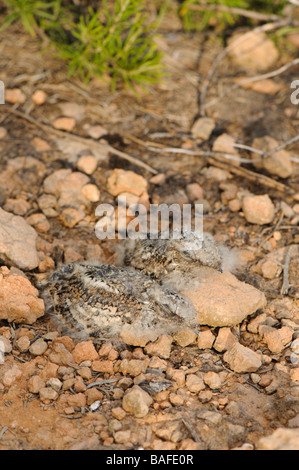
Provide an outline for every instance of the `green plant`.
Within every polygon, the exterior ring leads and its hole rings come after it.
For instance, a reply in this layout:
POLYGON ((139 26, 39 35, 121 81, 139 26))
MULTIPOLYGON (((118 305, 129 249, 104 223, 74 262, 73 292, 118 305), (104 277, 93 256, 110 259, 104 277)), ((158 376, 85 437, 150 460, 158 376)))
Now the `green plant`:
POLYGON ((36 32, 41 24, 48 21, 53 23, 57 20, 61 11, 61 0, 56 0, 48 2, 33 0, 5 0, 8 12, 0 29, 4 29, 14 22, 21 22, 25 30, 32 36, 36 36, 36 32))
POLYGON ((163 76, 162 55, 155 42, 155 24, 148 24, 145 12, 145 0, 115 0, 111 9, 107 0, 101 1, 102 7, 97 10, 90 8, 83 10, 79 7, 71 9, 63 5, 62 0, 47 1, 25 0, 5 0, 8 12, 4 20, 3 29, 16 21, 21 22, 25 30, 34 36, 39 32, 46 36, 55 47, 59 56, 68 63, 69 75, 77 75, 87 83, 92 76, 110 77, 112 88, 116 86, 117 82, 121 81, 133 89, 136 84, 142 86, 150 84, 158 80, 163 76))
POLYGON ((280 15, 287 2, 282 0, 257 0, 253 1, 247 0, 184 0, 179 9, 179 14, 182 20, 185 30, 190 31, 200 31, 210 26, 215 27, 222 30, 239 22, 241 18, 246 18, 247 23, 251 22, 253 18, 261 19, 263 14, 268 15, 280 15))
POLYGON ((143 7, 143 0, 116 0, 113 10, 110 12, 106 0, 102 10, 98 11, 89 8, 87 14, 81 15, 77 23, 73 22, 69 25, 73 40, 68 44, 56 44, 62 58, 68 62, 70 75, 78 74, 85 82, 95 75, 104 76, 108 73, 111 78, 114 89, 119 78, 131 88, 135 82, 140 85, 153 83, 162 76, 161 54, 154 41, 153 25, 146 25, 146 18, 143 7))

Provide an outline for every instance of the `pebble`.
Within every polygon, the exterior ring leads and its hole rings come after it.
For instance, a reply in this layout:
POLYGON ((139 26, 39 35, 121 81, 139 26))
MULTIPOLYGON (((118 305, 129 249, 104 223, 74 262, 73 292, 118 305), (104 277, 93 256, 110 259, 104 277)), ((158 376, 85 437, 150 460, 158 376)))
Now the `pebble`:
POLYGON ((91 340, 87 341, 82 341, 76 344, 75 348, 72 351, 73 358, 76 363, 79 364, 83 362, 84 361, 88 360, 92 361, 98 359, 98 354, 94 346, 93 342, 91 340))
POLYGON ((45 102, 47 98, 47 94, 42 90, 36 90, 31 97, 31 98, 34 103, 35 104, 39 106, 45 103, 45 102))
POLYGON ((39 393, 39 392, 43 387, 44 389, 46 384, 45 382, 40 376, 36 375, 33 376, 28 379, 27 383, 27 387, 29 392, 35 394, 39 393))
POLYGON ((247 35, 243 38, 241 33, 232 34, 228 44, 232 46, 229 51, 229 55, 233 62, 239 67, 251 73, 255 73, 265 71, 276 65, 279 57, 279 53, 272 40, 270 40, 264 32, 254 31, 247 35), (231 44, 236 41, 234 46, 231 44))
POLYGON ((262 364, 261 354, 255 352, 247 347, 244 346, 239 343, 237 343, 224 353, 223 360, 228 363, 231 369, 235 372, 240 373, 253 372, 257 371, 262 364))
POLYGON ((174 333, 173 338, 178 345, 182 347, 185 347, 195 342, 197 336, 195 332, 191 329, 189 328, 185 328, 180 330, 175 334, 174 333))
POLYGON ((245 218, 249 223, 262 225, 271 223, 273 221, 275 214, 275 208, 269 196, 266 194, 264 195, 260 195, 244 196, 242 203, 242 208, 245 218))
POLYGON ((119 369, 122 373, 122 374, 127 375, 127 374, 135 377, 141 374, 141 373, 145 373, 149 363, 149 359, 147 358, 146 360, 132 359, 123 359, 120 364, 119 369))
POLYGON ((70 406, 77 407, 85 407, 86 405, 86 397, 84 393, 80 392, 78 393, 72 394, 67 397, 67 401, 70 406))
POLYGON ((49 355, 49 360, 55 364, 61 365, 64 364, 73 363, 73 357, 70 351, 66 348, 64 344, 60 342, 54 342, 52 348, 52 350, 49 355))
POLYGON ((120 421, 126 417, 126 413, 124 409, 123 408, 118 406, 119 407, 112 408, 111 413, 113 417, 120 421))
MULTIPOLYGON (((287 150, 283 149, 276 152, 270 154, 269 157, 264 158, 261 162, 253 163, 255 167, 259 169, 263 168, 271 174, 277 176, 281 178, 287 178, 291 176, 293 171, 291 159, 291 154, 287 150)), ((280 143, 273 138, 269 136, 264 136, 253 140, 252 147, 265 152, 272 150, 278 146, 280 143)), ((256 153, 252 153, 252 159, 260 158, 260 155, 256 153)))
POLYGON ((18 88, 14 88, 12 89, 6 89, 5 92, 5 101, 12 104, 24 104, 26 100, 26 96, 22 91, 22 90, 18 88))
POLYGON ((62 383, 58 378, 52 377, 46 382, 46 386, 51 387, 57 392, 59 392, 61 389, 63 384, 62 383))
POLYGON ((212 119, 207 117, 203 117, 198 119, 197 119, 194 123, 191 129, 191 133, 194 139, 201 141, 207 140, 210 138, 211 134, 214 129, 216 125, 215 121, 212 119))
POLYGON ((186 386, 190 392, 195 393, 197 393, 205 389, 205 385, 203 379, 197 375, 195 374, 188 374, 186 378, 186 386))
POLYGON ((223 154, 227 154, 231 155, 235 158, 233 159, 229 159, 229 162, 233 165, 240 165, 240 161, 237 159, 241 157, 240 156, 237 149, 234 146, 235 142, 236 143, 234 138, 228 134, 224 133, 215 139, 212 149, 215 152, 219 152, 223 154))
POLYGON ((109 134, 108 133, 107 129, 104 127, 100 125, 92 125, 94 126, 89 126, 86 130, 88 135, 94 139, 99 139, 105 135, 109 134))
POLYGON ((26 222, 33 226, 37 232, 43 233, 47 233, 50 229, 50 224, 46 217, 43 213, 35 213, 26 218, 26 222))
POLYGON ((227 327, 225 327, 219 329, 218 334, 213 346, 216 351, 220 352, 224 352, 229 349, 236 343, 238 342, 236 336, 232 333, 231 328, 227 327))
POLYGON ((197 183, 191 183, 186 186, 186 193, 190 201, 195 201, 195 200, 203 198, 203 188, 197 183))
POLYGON ((269 279, 273 279, 277 277, 281 274, 282 270, 282 266, 274 261, 269 260, 265 260, 265 261, 261 263, 261 271, 264 278, 269 279))
POLYGON ((213 390, 215 389, 219 389, 221 386, 222 381, 221 380, 220 375, 215 372, 211 371, 204 374, 203 379, 204 383, 209 386, 209 388, 213 390))
POLYGON ((89 175, 93 174, 97 167, 97 159, 92 155, 88 155, 79 157, 77 162, 77 166, 78 170, 89 175))
POLYGON ((85 212, 81 209, 71 208, 73 207, 68 207, 64 209, 63 209, 60 215, 60 218, 64 225, 69 228, 72 228, 82 220, 83 220, 85 216, 85 212))
POLYGON ((9 354, 12 350, 12 345, 10 340, 6 337, 2 335, 0 335, 0 349, 1 353, 9 354))
POLYGON ((200 331, 198 335, 197 341, 197 345, 199 349, 208 349, 212 348, 213 344, 215 340, 215 337, 211 331, 212 330, 206 330, 204 331, 200 331))
POLYGON ((201 174, 206 178, 213 181, 220 182, 226 181, 230 176, 230 174, 228 171, 212 166, 207 167, 209 168, 203 168, 205 169, 201 170, 201 174))
POLYGON ((0 140, 5 138, 7 136, 7 132, 6 128, 5 128, 1 126, 0 127, 0 140))
POLYGON ((127 391, 124 396, 122 400, 122 406, 124 410, 132 414, 137 418, 142 418, 146 416, 149 412, 149 408, 153 401, 149 394, 137 385, 135 385, 127 391))
POLYGON ((153 356, 157 356, 163 359, 168 359, 170 356, 171 351, 171 347, 173 339, 171 336, 163 334, 159 337, 157 341, 153 343, 148 343, 145 347, 145 352, 150 355, 153 356))
POLYGON ((14 365, 13 366, 4 372, 2 378, 2 382, 5 386, 9 387, 16 381, 20 379, 22 375, 22 371, 18 366, 14 365))
POLYGON ((81 192, 86 200, 90 201, 91 202, 98 202, 100 199, 100 192, 98 188, 95 184, 89 184, 91 183, 84 185, 81 190, 81 192))
POLYGON ((97 360, 93 361, 91 366, 92 370, 96 372, 100 372, 104 373, 113 374, 113 361, 109 360, 97 360))
POLYGON ((58 394, 53 388, 49 387, 44 387, 40 389, 39 390, 39 397, 42 402, 54 401, 55 400, 58 398, 58 394))
POLYGON ((197 311, 199 324, 216 327, 229 326, 234 326, 240 323, 249 315, 266 306, 266 299, 264 293, 252 286, 238 280, 234 275, 227 271, 221 273, 215 270, 211 270, 208 268, 203 267, 198 269, 198 276, 203 278, 204 282, 199 283, 198 287, 189 290, 185 289, 180 291, 182 295, 187 297, 192 303, 197 311))
POLYGON ((131 436, 131 432, 130 430, 120 431, 122 430, 115 432, 113 436, 114 437, 114 441, 118 444, 124 444, 130 442, 131 436))
POLYGON ((120 169, 114 169, 109 177, 107 181, 107 191, 115 197, 121 193, 128 192, 140 196, 147 190, 148 183, 142 176, 132 171, 127 171, 120 169))
POLYGON ((5 211, 15 213, 13 214, 23 216, 27 213, 31 207, 30 203, 25 199, 21 197, 16 199, 8 198, 7 199, 4 208, 5 211))
POLYGON ((68 117, 60 117, 62 118, 57 118, 53 123, 53 127, 56 129, 65 131, 70 132, 73 130, 76 124, 76 120, 74 118, 68 117))
POLYGON ((29 347, 31 343, 30 342, 30 338, 29 340, 28 336, 22 336, 16 340, 16 345, 17 349, 21 352, 25 352, 28 351, 29 347))
POLYGON ((22 217, 14 215, 9 212, 7 212, 0 208, 0 255, 9 262, 11 262, 19 268, 23 270, 31 270, 37 267, 39 262, 39 259, 36 247, 37 234, 36 230, 27 223, 22 217))
POLYGON ((39 207, 46 217, 54 217, 58 216, 58 211, 57 213, 58 206, 58 202, 55 196, 48 194, 42 194, 38 199, 38 203, 39 207))
POLYGON ((35 356, 39 356, 45 353, 48 348, 48 343, 41 338, 39 338, 31 344, 29 348, 29 352, 33 355, 35 356))
POLYGON ((9 269, 3 266, 0 270, 0 319, 4 319, 10 322, 22 323, 23 322, 31 324, 35 322, 40 317, 44 315, 45 309, 43 300, 38 298, 38 291, 30 282, 27 278, 22 275, 16 275, 10 274, 9 269))

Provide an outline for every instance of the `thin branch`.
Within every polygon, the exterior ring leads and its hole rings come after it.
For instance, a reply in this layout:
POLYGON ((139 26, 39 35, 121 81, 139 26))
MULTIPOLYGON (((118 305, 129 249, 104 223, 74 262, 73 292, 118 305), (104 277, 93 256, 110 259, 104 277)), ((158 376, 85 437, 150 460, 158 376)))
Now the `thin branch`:
POLYGON ((36 119, 10 106, 6 105, 2 105, 12 114, 13 114, 24 119, 48 133, 61 137, 71 139, 78 142, 83 143, 98 150, 108 151, 122 158, 139 167, 141 167, 154 174, 157 174, 157 171, 145 163, 135 157, 133 157, 124 152, 117 149, 108 144, 102 144, 97 142, 90 138, 86 138, 64 131, 56 129, 51 126, 47 124, 43 124, 36 119))
POLYGON ((231 7, 224 5, 188 5, 188 10, 199 11, 216 11, 225 12, 229 13, 233 15, 237 15, 253 19, 260 21, 274 21, 281 20, 281 17, 277 15, 271 15, 260 13, 253 11, 235 7, 231 7))

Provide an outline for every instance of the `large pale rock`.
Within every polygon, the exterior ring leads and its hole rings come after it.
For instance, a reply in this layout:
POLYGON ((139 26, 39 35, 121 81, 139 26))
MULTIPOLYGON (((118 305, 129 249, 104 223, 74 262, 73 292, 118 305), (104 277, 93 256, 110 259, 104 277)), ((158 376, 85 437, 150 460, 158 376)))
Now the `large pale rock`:
POLYGON ((198 270, 197 279, 197 285, 185 288, 180 293, 188 298, 192 303, 197 311, 199 324, 216 327, 233 326, 238 324, 244 320, 247 316, 266 306, 266 299, 264 294, 254 287, 238 280, 234 275, 229 272, 222 272, 216 271, 210 268, 203 267, 198 270))
POLYGON ((27 270, 31 270, 37 267, 39 263, 39 259, 36 246, 37 233, 34 228, 27 223, 21 216, 16 216, 0 208, 0 257, 9 263, 11 263, 21 269, 27 270))
POLYGON ((261 438, 258 442, 256 447, 260 450, 299 450, 299 428, 292 429, 278 428, 271 435, 261 438))
POLYGON ((31 324, 35 322, 37 318, 41 317, 44 313, 44 303, 42 299, 38 298, 38 290, 32 285, 28 279, 20 275, 11 275, 7 267, 2 267, 0 271, 0 320, 4 319, 10 322, 14 321, 14 322, 19 323, 23 322, 31 324))

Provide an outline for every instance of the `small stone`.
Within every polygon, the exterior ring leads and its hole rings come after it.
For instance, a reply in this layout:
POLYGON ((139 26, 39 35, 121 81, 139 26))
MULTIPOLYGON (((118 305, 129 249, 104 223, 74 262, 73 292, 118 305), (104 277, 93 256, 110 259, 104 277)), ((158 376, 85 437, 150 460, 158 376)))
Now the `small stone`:
POLYGON ((81 393, 72 394, 68 396, 67 401, 70 406, 77 407, 85 407, 86 405, 86 397, 84 393, 80 392, 81 393))
POLYGON ((83 195, 88 201, 93 202, 98 202, 100 199, 100 192, 96 185, 94 184, 87 184, 82 187, 81 191, 83 195))
POLYGON ((6 89, 5 92, 5 101, 12 104, 24 104, 26 100, 26 96, 22 91, 21 89, 15 88, 13 89, 6 89))
POLYGON ((114 407, 116 408, 112 408, 111 412, 112 416, 118 420, 121 420, 125 418, 126 414, 125 410, 121 407, 114 407))
POLYGON ((231 211, 233 212, 237 212, 241 210, 242 204, 242 203, 239 199, 235 198, 228 202, 228 206, 231 211))
POLYGON ((40 262, 38 266, 39 272, 43 273, 54 270, 55 266, 55 262, 54 261, 51 257, 47 256, 45 256, 45 258, 41 261, 40 262))
POLYGON ((41 376, 35 375, 31 377, 30 378, 27 383, 28 392, 36 394, 39 393, 40 389, 44 388, 46 384, 45 385, 45 381, 40 377, 41 376))
POLYGON ((197 336, 195 332, 191 329, 189 328, 185 328, 180 330, 175 334, 174 333, 173 338, 179 346, 184 347, 189 345, 195 342, 197 336))
POLYGON ((215 337, 211 331, 212 330, 206 330, 204 331, 200 331, 198 335, 197 342, 198 348, 201 349, 208 349, 212 348, 213 344, 215 340, 215 337))
POLYGON ((29 348, 29 352, 34 355, 37 356, 44 354, 48 348, 48 343, 41 338, 39 338, 34 342, 33 342, 29 348))
POLYGON ((10 322, 22 323, 23 322, 31 324, 35 322, 36 319, 44 315, 45 309, 43 300, 38 298, 38 291, 25 276, 10 274, 9 269, 3 266, 0 270, 0 319, 4 319, 10 322))
POLYGON ((147 190, 147 181, 140 175, 132 171, 127 171, 120 169, 114 169, 109 177, 107 181, 107 188, 108 192, 114 196, 116 196, 124 192, 129 192, 138 196, 139 196, 147 190))
POLYGON ((150 183, 156 185, 163 185, 165 183, 166 179, 166 175, 164 173, 160 173, 154 176, 150 179, 150 183))
POLYGON ((8 198, 4 206, 4 210, 9 211, 7 212, 12 212, 16 215, 24 216, 31 208, 30 204, 26 199, 22 198, 14 199, 8 198))
POLYGON ((227 134, 221 134, 220 136, 215 139, 212 149, 215 152, 219 152, 219 153, 232 155, 235 158, 230 160, 231 164, 236 165, 240 165, 240 159, 239 161, 240 156, 237 149, 234 147, 235 141, 235 139, 231 136, 227 134))
MULTIPOLYGON (((263 158, 261 162, 253 163, 257 168, 263 168, 269 173, 280 177, 281 178, 287 178, 291 176, 293 171, 291 159, 291 154, 287 150, 283 149, 276 152, 272 153, 267 157, 263 158)), ((264 152, 271 151, 279 146, 279 142, 273 138, 269 136, 266 136, 254 139, 252 146, 255 148, 264 152)), ((260 158, 260 154, 252 153, 252 159, 260 158)))
POLYGON ((198 397, 199 401, 202 403, 208 403, 213 397, 213 392, 210 390, 203 390, 199 392, 198 397))
POLYGON ((46 217, 54 217, 58 216, 58 212, 57 211, 58 207, 58 203, 56 197, 52 195, 48 194, 42 194, 38 199, 38 203, 39 207, 46 217))
MULTIPOLYGON (((2 335, 0 335, 0 349, 1 353, 9 354, 12 350, 12 345, 9 339, 6 337, 2 335)), ((1 358, 1 354, 0 356, 1 358)))
POLYGON ((35 228, 38 232, 43 233, 47 233, 50 229, 51 226, 46 217, 43 213, 36 213, 26 218, 26 222, 28 223, 35 228))
POLYGON ((87 380, 91 379, 92 375, 92 373, 89 367, 85 366, 77 370, 77 374, 79 374, 82 378, 87 380))
POLYGON ((285 347, 282 340, 280 333, 279 335, 279 330, 267 325, 261 325, 259 329, 259 333, 263 335, 263 339, 266 343, 269 349, 272 353, 278 353, 282 352, 285 347))
POLYGON ((10 386, 16 381, 20 379, 22 375, 22 371, 18 366, 14 365, 11 368, 5 371, 2 377, 2 382, 5 386, 9 387, 10 386))
POLYGON ((85 155, 87 156, 83 156, 79 157, 77 164, 77 166, 78 170, 89 175, 91 175, 96 170, 97 166, 97 159, 92 155, 85 155))
POLYGON ((77 343, 73 351, 72 352, 74 361, 79 364, 84 361, 88 360, 92 361, 98 359, 98 354, 91 340, 87 341, 84 341, 77 343))
POLYGON ((299 382, 299 367, 295 367, 297 368, 291 370, 291 375, 290 373, 291 381, 294 382, 299 382))
POLYGON ((210 138, 211 134, 215 127, 215 121, 210 118, 204 117, 196 120, 191 129, 192 137, 200 141, 207 140, 210 138))
POLYGON ((135 385, 127 391, 124 396, 122 402, 122 406, 124 410, 132 414, 137 418, 142 418, 146 416, 149 412, 149 408, 153 401, 149 394, 137 385, 135 385))
POLYGON ((42 402, 49 401, 54 401, 58 398, 58 394, 53 388, 49 387, 44 387, 39 390, 39 397, 42 402))
POLYGON ((141 373, 145 373, 149 363, 149 359, 147 357, 147 360, 129 359, 131 360, 125 359, 123 359, 120 364, 119 368, 121 372, 125 375, 130 375, 135 377, 141 374, 141 373))
POLYGON ((229 54, 234 63, 241 68, 251 73, 255 73, 267 70, 276 64, 279 57, 279 53, 273 42, 267 36, 264 32, 257 31, 253 31, 243 36, 239 32, 231 36, 229 43, 230 47, 229 54))
POLYGON ((94 139, 99 139, 105 135, 109 134, 108 133, 107 129, 100 125, 94 125, 87 128, 87 134, 94 139))
POLYGON ((213 181, 220 182, 225 181, 229 178, 230 174, 228 171, 212 166, 207 167, 209 168, 204 168, 201 172, 204 176, 204 177, 213 181))
POLYGON ((274 261, 269 260, 265 260, 261 265, 261 269, 263 277, 267 279, 273 279, 281 274, 282 270, 282 268, 279 264, 274 261))
POLYGON ((62 118, 57 118, 53 123, 53 127, 56 129, 65 131, 70 132, 73 130, 76 124, 76 120, 74 118, 66 117, 60 117, 62 118))
POLYGON ((175 393, 170 393, 169 395, 169 399, 170 403, 174 406, 183 406, 184 404, 184 399, 182 397, 175 393))
POLYGON ((209 386, 212 390, 221 388, 221 382, 222 384, 219 374, 216 373, 212 371, 211 371, 204 374, 203 379, 204 383, 209 386))
POLYGON ((60 216, 60 218, 66 227, 72 228, 79 222, 84 219, 85 215, 85 213, 83 210, 70 207, 68 207, 63 210, 60 216))
POLYGON ((73 357, 70 351, 66 348, 64 344, 60 342, 55 342, 52 347, 52 350, 48 356, 50 361, 56 364, 64 364, 73 363, 73 357))
POLYGON ((124 327, 121 332, 120 335, 121 340, 125 343, 129 345, 136 346, 144 347, 146 344, 157 339, 158 335, 158 333, 154 333, 153 331, 147 332, 140 332, 136 333, 136 329, 128 325, 128 326, 124 327))
POLYGON ((131 432, 130 430, 122 431, 121 430, 114 433, 114 441, 118 444, 124 444, 130 442, 131 436, 131 432))
POLYGON ((31 141, 30 143, 32 144, 37 152, 47 152, 51 150, 51 148, 47 141, 38 137, 34 137, 31 141))
POLYGON ((0 140, 4 139, 7 135, 7 131, 6 128, 5 128, 1 126, 0 127, 0 140))
POLYGON ((244 196, 242 203, 242 208, 245 218, 249 223, 262 225, 271 223, 273 221, 275 214, 275 209, 274 205, 268 195, 254 195, 252 196, 244 196))
POLYGON ((219 328, 218 334, 213 346, 215 350, 219 352, 223 352, 231 348, 234 344, 238 342, 238 341, 235 335, 234 335, 229 327, 219 328))
POLYGON ((93 360, 91 367, 93 371, 98 372, 106 373, 111 374, 113 373, 113 361, 109 360, 95 360, 94 362, 93 360))
POLYGON ((190 392, 195 393, 197 393, 205 389, 205 385, 203 379, 197 375, 193 374, 188 374, 186 380, 186 386, 190 392))
POLYGON ((27 337, 29 336, 23 336, 19 338, 18 338, 16 342, 16 346, 17 348, 20 352, 24 352, 28 351, 30 344, 30 339, 27 337))
POLYGON ((191 183, 186 186, 186 192, 189 199, 192 202, 203 197, 203 190, 201 186, 197 183, 191 183))
POLYGON ((46 382, 46 386, 51 387, 57 392, 59 392, 60 391, 62 387, 62 383, 58 378, 52 377, 46 382))
POLYGON ((32 101, 38 106, 44 104, 47 98, 47 94, 42 90, 36 90, 31 97, 32 101))
POLYGON ((156 342, 147 344, 145 348, 146 353, 153 356, 158 356, 162 358, 163 359, 167 359, 170 357, 172 341, 173 341, 172 337, 164 334, 160 336, 156 342))
POLYGON ((262 364, 261 354, 259 354, 248 348, 239 343, 234 344, 229 350, 225 352, 223 357, 224 361, 228 363, 231 369, 235 372, 239 373, 254 372, 259 369, 262 364))

